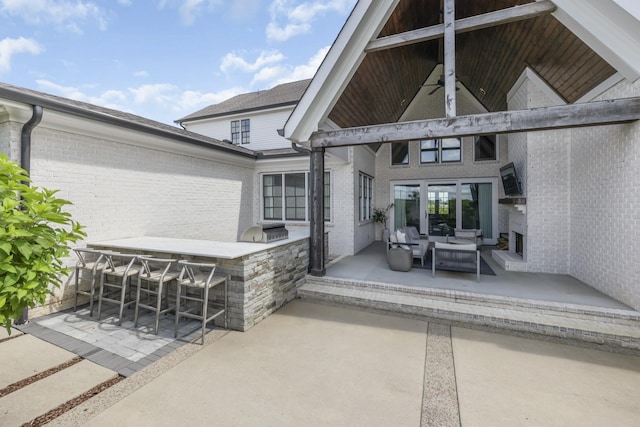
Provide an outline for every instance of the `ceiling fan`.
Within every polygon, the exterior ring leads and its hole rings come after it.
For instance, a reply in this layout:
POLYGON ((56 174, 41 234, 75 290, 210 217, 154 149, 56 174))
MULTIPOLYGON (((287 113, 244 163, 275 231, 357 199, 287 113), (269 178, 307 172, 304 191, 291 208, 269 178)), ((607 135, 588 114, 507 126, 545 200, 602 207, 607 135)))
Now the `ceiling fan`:
MULTIPOLYGON (((439 78, 436 83, 432 84, 425 84, 420 86, 422 87, 426 87, 435 86, 435 87, 432 91, 428 93, 429 96, 432 95, 441 88, 444 88, 445 84, 444 77, 445 76, 441 74, 439 78)), ((456 91, 460 91, 460 88, 456 86, 456 91)), ((456 83, 460 81, 460 79, 456 78, 456 83)))

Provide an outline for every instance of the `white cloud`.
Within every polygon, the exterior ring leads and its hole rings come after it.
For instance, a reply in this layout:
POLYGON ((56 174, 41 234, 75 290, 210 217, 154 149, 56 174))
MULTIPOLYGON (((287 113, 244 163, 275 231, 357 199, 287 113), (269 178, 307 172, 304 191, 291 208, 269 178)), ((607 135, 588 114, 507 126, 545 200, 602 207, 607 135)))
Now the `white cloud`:
POLYGON ((149 84, 140 86, 137 88, 131 88, 127 89, 134 95, 134 102, 137 104, 142 104, 150 102, 160 104, 167 104, 172 98, 175 99, 175 94, 178 90, 178 87, 171 84, 161 83, 159 84, 149 84))
POLYGON ((355 5, 356 0, 319 0, 302 3, 296 6, 293 0, 274 0, 270 6, 270 14, 271 20, 267 26, 266 31, 267 39, 277 41, 285 41, 297 35, 309 32, 312 28, 311 23, 319 16, 332 12, 343 14, 347 13, 355 5))
POLYGON ((133 77, 144 78, 149 77, 149 72, 142 70, 140 71, 138 71, 133 74, 135 76, 133 77))
POLYGON ((186 25, 191 25, 203 12, 203 10, 212 11, 218 6, 223 4, 224 0, 160 0, 158 4, 158 8, 163 9, 166 7, 177 7, 182 23, 186 25))
POLYGON ((91 87, 82 88, 60 85, 47 80, 40 79, 35 81, 41 90, 50 93, 72 99, 122 111, 131 111, 127 106, 127 98, 126 93, 118 90, 107 90, 95 97, 84 92, 91 87))
POLYGON ((321 48, 307 63, 293 67, 280 66, 266 67, 258 71, 254 76, 252 83, 263 82, 270 82, 271 86, 289 82, 312 78, 315 74, 330 48, 328 45, 327 47, 321 48))
POLYGON ((0 72, 9 71, 11 67, 11 60, 13 55, 21 53, 40 54, 44 49, 34 40, 21 37, 16 39, 11 38, 7 38, 0 40, 0 72))
POLYGON ((181 94, 179 101, 175 106, 177 110, 187 111, 184 115, 189 114, 199 109, 209 105, 216 104, 242 93, 246 93, 246 90, 239 88, 231 88, 213 93, 204 93, 197 91, 186 91, 181 94))
POLYGON ((31 24, 36 24, 50 23, 59 28, 81 34, 82 32, 80 25, 88 20, 93 20, 97 22, 100 29, 103 30, 107 28, 107 12, 92 2, 78 0, 74 1, 62 0, 0 0, 0 13, 14 17, 18 17, 31 24))
POLYGON ((48 80, 37 80, 38 87, 42 91, 67 98, 138 115, 154 120, 173 125, 174 120, 183 117, 209 105, 218 103, 239 94, 248 92, 246 88, 231 88, 216 92, 202 92, 191 90, 183 90, 175 85, 163 83, 142 85, 125 90, 109 89, 93 94, 96 88, 92 85, 84 85, 80 87, 66 86, 55 83, 48 80))
POLYGON ((232 52, 224 56, 220 68, 222 72, 226 74, 232 71, 255 72, 268 65, 279 62, 285 59, 285 57, 280 51, 262 51, 254 62, 249 62, 242 57, 240 53, 232 52))

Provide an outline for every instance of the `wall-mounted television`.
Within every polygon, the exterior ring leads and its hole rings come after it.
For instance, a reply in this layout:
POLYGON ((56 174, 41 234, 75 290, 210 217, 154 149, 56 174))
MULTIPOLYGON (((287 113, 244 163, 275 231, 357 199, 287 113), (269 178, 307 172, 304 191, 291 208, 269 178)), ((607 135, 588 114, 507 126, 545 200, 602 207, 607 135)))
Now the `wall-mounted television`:
POLYGON ((504 190, 506 196, 518 196, 522 195, 521 184, 516 171, 515 167, 513 163, 510 163, 500 168, 500 172, 504 190))

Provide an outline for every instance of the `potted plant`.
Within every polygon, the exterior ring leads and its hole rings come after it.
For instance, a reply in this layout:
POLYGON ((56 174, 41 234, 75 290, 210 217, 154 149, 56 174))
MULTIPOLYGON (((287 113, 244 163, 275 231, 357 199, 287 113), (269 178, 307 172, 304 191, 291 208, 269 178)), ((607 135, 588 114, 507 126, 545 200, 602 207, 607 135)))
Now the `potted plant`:
POLYGON ((389 230, 387 227, 387 221, 389 218, 389 211, 393 206, 393 202, 385 208, 374 208, 372 218, 375 223, 379 223, 383 224, 382 237, 383 242, 388 240, 389 236, 389 230))

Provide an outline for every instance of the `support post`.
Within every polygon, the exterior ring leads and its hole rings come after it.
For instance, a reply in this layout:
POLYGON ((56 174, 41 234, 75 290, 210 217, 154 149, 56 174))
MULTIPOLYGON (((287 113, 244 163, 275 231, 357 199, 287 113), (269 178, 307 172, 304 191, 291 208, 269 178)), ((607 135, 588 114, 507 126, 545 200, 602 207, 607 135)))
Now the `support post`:
POLYGON ((455 0, 445 0, 444 5, 444 70, 445 92, 445 103, 446 117, 451 118, 456 117, 457 113, 456 98, 456 78, 455 55, 455 0))
POLYGON ((324 276, 326 272, 324 263, 325 259, 324 248, 324 158, 325 148, 313 148, 310 157, 311 200, 310 225, 310 274, 314 276, 324 276))

